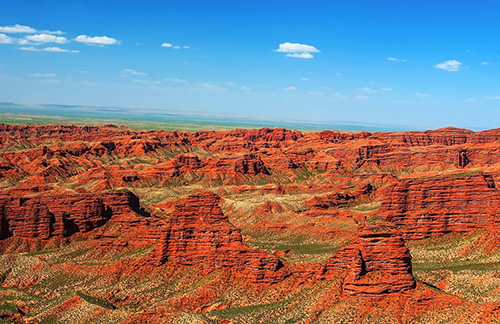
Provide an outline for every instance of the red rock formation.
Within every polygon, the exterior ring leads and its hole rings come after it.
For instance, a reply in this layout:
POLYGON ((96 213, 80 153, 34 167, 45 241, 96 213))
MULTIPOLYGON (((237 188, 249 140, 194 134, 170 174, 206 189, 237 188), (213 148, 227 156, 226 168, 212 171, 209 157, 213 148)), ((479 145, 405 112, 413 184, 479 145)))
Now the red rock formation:
POLYGON ((157 180, 162 179, 167 179, 181 177, 189 173, 196 172, 205 166, 207 162, 202 160, 196 156, 184 154, 178 154, 172 159, 167 162, 155 165, 144 170, 139 173, 138 176, 139 179, 153 179, 157 180))
POLYGON ((348 272, 343 286, 345 293, 351 295, 357 294, 366 295, 376 295, 406 291, 415 287, 416 283, 412 275, 411 254, 405 246, 400 232, 388 223, 380 223, 375 225, 365 225, 360 228, 357 240, 350 245, 340 250, 330 258, 326 266, 326 272, 339 270, 348 272))
POLYGON ((346 204, 356 199, 356 197, 347 193, 335 193, 325 196, 319 197, 315 197, 309 200, 304 202, 305 205, 312 208, 321 209, 327 209, 331 207, 342 205, 346 204))
POLYGON ((453 128, 454 127, 449 127, 436 130, 428 130, 424 132, 409 132, 401 134, 401 140, 405 145, 412 146, 426 146, 439 144, 448 146, 461 144, 465 144, 469 138, 474 136, 474 132, 469 130, 453 128))
POLYGON ((249 154, 240 157, 230 158, 220 158, 215 164, 213 168, 214 169, 224 175, 233 174, 235 173, 245 175, 266 175, 270 174, 269 170, 259 156, 255 154, 249 154))
POLYGON ((343 133, 336 131, 335 131, 326 130, 319 133, 319 137, 323 140, 325 140, 332 143, 338 143, 342 142, 346 140, 351 140, 370 137, 372 135, 368 132, 352 133, 343 133))
POLYGON ((358 189, 353 194, 345 193, 334 193, 324 196, 318 196, 304 202, 304 204, 310 208, 317 209, 327 209, 333 207, 344 205, 348 204, 360 199, 367 198, 374 190, 373 186, 369 183, 364 185, 358 189))
POLYGON ((87 232, 104 224, 113 216, 119 217, 119 215, 133 211, 141 212, 137 197, 128 191, 106 193, 100 196, 87 194, 75 195, 62 195, 56 196, 48 195, 29 197, 0 197, 0 228, 1 238, 15 237, 36 238, 45 239, 55 236, 69 236, 77 232, 87 232))
POLYGON ((423 179, 402 180, 388 191, 378 213, 401 228, 406 239, 418 239, 453 232, 465 232, 492 226, 496 227, 500 226, 500 221, 497 216, 500 210, 500 196, 492 176, 487 174, 476 174, 466 176, 454 175, 423 179))
POLYGON ((242 276, 254 283, 267 283, 278 282, 288 275, 288 271, 278 259, 262 251, 248 247, 243 244, 240 230, 231 225, 219 206, 219 197, 210 192, 204 192, 192 195, 178 202, 163 236, 163 241, 153 254, 155 263, 159 265, 169 261, 184 265, 199 265, 209 272, 221 268, 231 271, 235 276, 242 276))

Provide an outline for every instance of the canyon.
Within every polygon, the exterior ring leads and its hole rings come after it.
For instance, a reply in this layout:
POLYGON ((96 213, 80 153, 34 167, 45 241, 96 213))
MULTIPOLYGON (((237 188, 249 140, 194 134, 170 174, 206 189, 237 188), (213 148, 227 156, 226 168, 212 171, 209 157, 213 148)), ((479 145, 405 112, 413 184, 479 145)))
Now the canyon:
POLYGON ((0 124, 0 321, 20 323, 436 323, 500 323, 500 189, 500 129, 477 132, 451 127, 420 132, 348 133, 327 130, 318 132, 271 128, 189 132, 134 130, 123 126, 23 125, 0 124))

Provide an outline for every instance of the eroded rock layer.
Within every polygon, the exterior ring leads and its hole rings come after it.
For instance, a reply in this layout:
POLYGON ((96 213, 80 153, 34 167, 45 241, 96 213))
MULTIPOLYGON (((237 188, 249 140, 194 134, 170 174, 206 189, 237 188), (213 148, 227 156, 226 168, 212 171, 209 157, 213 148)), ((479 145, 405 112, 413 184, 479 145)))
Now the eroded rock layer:
POLYGON ((345 260, 350 260, 348 267, 348 275, 344 283, 344 291, 349 294, 358 294, 375 295, 406 291, 415 287, 416 283, 412 275, 412 271, 411 256, 409 251, 405 246, 401 233, 388 223, 383 223, 375 225, 367 225, 360 228, 357 239, 353 245, 346 250, 342 251, 339 256, 335 255, 328 261, 332 268, 342 268, 346 267, 345 260), (349 258, 344 258, 346 253, 349 258))
POLYGON ((77 195, 5 197, 0 197, 0 230, 2 238, 17 237, 47 239, 54 236, 69 236, 78 232, 85 233, 106 223, 112 216, 131 211, 138 206, 138 198, 127 190, 122 192, 104 193, 100 195, 83 194, 77 195))
POLYGON ((278 282, 288 275, 288 270, 284 269, 284 264, 275 257, 256 249, 250 248, 243 244, 240 230, 231 225, 219 206, 219 197, 210 192, 204 192, 192 195, 178 202, 163 235, 159 248, 154 254, 158 265, 167 262, 173 262, 184 265, 198 265, 209 271, 222 268, 231 270, 235 275, 246 277, 249 281, 257 283, 267 283, 278 282))
POLYGON ((500 221, 500 194, 497 189, 493 177, 489 174, 463 175, 420 179, 402 180, 389 190, 385 196, 379 213, 404 230, 405 239, 416 239, 439 235, 452 232, 464 232, 491 227, 498 228, 500 221))

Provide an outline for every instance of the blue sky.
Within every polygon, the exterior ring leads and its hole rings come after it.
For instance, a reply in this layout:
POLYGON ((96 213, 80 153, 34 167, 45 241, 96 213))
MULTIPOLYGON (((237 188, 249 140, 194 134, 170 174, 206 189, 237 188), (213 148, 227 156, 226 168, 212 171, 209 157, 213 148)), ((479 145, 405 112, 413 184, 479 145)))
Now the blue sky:
POLYGON ((500 5, 495 1, 288 1, 228 1, 115 1, 3 0, 0 15, 0 100, 24 104, 58 104, 126 107, 239 114, 284 119, 340 121, 435 128, 449 125, 478 129, 500 127, 500 5))

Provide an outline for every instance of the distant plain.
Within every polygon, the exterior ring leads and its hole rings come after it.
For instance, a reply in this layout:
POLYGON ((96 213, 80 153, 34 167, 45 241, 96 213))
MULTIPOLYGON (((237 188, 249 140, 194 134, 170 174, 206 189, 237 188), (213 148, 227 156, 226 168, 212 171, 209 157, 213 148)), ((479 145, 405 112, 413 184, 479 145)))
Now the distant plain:
POLYGON ((350 132, 363 131, 380 132, 419 130, 419 129, 395 125, 357 124, 352 122, 330 121, 295 120, 284 117, 283 120, 272 120, 252 116, 238 115, 213 114, 191 111, 173 111, 156 109, 138 109, 111 107, 90 107, 66 105, 26 105, 4 102, 0 102, 0 122, 11 124, 55 124, 93 125, 108 124, 123 125, 134 129, 157 130, 161 129, 166 130, 196 131, 201 130, 226 130, 238 128, 248 129, 266 127, 280 127, 305 131, 318 131, 328 129, 350 132))

